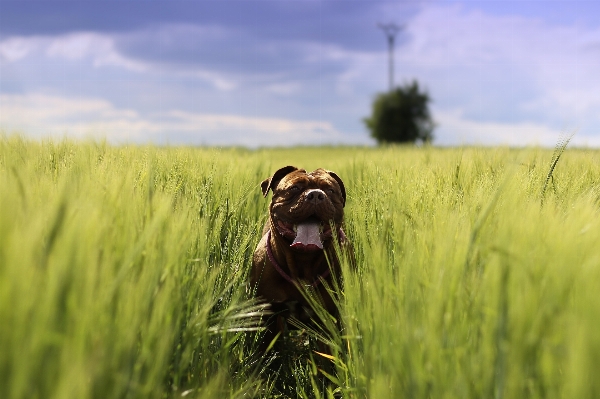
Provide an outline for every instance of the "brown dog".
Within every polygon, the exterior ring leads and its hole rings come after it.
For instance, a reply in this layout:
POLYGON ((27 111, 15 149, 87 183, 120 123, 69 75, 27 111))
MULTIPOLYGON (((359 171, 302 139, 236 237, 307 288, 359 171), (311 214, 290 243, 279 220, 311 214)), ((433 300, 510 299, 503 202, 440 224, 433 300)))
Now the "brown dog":
POLYGON ((335 285, 332 279, 340 277, 340 264, 333 247, 333 235, 337 235, 339 242, 344 246, 348 246, 348 241, 342 230, 342 225, 346 195, 344 184, 335 172, 318 169, 310 173, 292 166, 286 166, 276 171, 271 177, 264 180, 260 185, 265 198, 272 189, 273 195, 269 210, 269 218, 263 231, 263 235, 254 253, 250 281, 252 288, 257 296, 270 303, 275 316, 271 317, 265 324, 267 331, 260 349, 265 350, 278 333, 285 329, 287 319, 292 316, 306 324, 310 323, 314 312, 299 289, 298 285, 317 291, 326 310, 333 315, 337 314, 335 303, 326 287, 340 286, 339 281, 335 285))

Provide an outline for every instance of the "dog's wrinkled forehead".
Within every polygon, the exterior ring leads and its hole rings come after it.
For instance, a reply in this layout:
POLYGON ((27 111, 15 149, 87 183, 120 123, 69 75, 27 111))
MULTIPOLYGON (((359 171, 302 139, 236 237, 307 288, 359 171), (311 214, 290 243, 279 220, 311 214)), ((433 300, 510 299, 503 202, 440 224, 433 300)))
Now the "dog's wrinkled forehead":
POLYGON ((304 169, 300 169, 288 174, 282 178, 275 188, 277 190, 286 190, 293 186, 301 185, 303 189, 316 188, 324 184, 336 186, 337 182, 323 169, 318 169, 312 172, 308 173, 304 169))
POLYGON ((276 191, 287 190, 295 186, 302 185, 304 189, 311 188, 318 188, 323 185, 338 187, 342 198, 342 203, 345 204, 346 198, 346 193, 343 181, 335 172, 320 168, 308 173, 303 169, 299 169, 293 166, 286 166, 278 170, 270 177, 264 180, 261 184, 261 189, 265 198, 270 190, 276 191))

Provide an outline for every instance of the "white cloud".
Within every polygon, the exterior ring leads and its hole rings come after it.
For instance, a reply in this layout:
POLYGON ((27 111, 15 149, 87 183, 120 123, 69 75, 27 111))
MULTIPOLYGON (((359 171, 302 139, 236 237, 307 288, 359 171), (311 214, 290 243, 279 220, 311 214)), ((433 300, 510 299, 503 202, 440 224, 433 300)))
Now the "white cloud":
POLYGON ((118 109, 106 100, 100 99, 78 98, 65 98, 41 94, 14 95, 10 94, 1 94, 0 99, 0 129, 6 132, 16 131, 23 132, 30 136, 41 138, 49 136, 66 136, 79 138, 97 135, 116 141, 124 141, 142 139, 146 131, 152 133, 156 130, 151 124, 141 119, 137 112, 127 109, 118 109))
MULTIPOLYGON (((234 89, 237 85, 234 79, 218 71, 205 68, 198 64, 187 67, 175 64, 171 66, 167 63, 141 59, 127 54, 119 48, 119 43, 138 38, 148 31, 137 31, 132 33, 116 34, 109 34, 90 32, 76 32, 54 36, 30 36, 26 37, 18 36, 6 38, 0 41, 0 61, 5 64, 16 63, 20 61, 27 61, 27 56, 42 69, 48 60, 62 60, 86 68, 90 66, 94 68, 111 67, 116 67, 122 70, 138 73, 150 73, 162 75, 197 78, 206 82, 219 90, 228 91, 234 89)), ((189 26, 180 27, 171 27, 178 34, 189 33, 189 26)), ((211 37, 215 37, 215 29, 200 29, 194 33, 211 33, 211 37)), ((169 37, 166 43, 144 43, 155 46, 169 46, 169 37)), ((167 35, 161 35, 159 30, 159 37, 167 35)))
POLYGON ((0 61, 11 63, 17 62, 29 56, 44 56, 50 58, 59 58, 74 62, 88 59, 93 67, 114 66, 137 72, 148 70, 148 65, 125 56, 117 51, 114 37, 107 35, 89 32, 76 32, 57 36, 48 36, 10 37, 0 41, 0 61))
POLYGON ((330 143, 342 140, 342 136, 329 122, 310 120, 306 121, 275 118, 248 117, 235 115, 209 114, 199 114, 180 111, 170 111, 164 114, 164 120, 166 124, 171 126, 173 130, 196 133, 205 137, 210 137, 211 142, 223 144, 239 144, 253 147, 262 145, 317 144, 323 141, 330 143), (230 139, 235 138, 235 143, 230 139))
POLYGON ((438 144, 447 145, 465 144, 474 145, 502 145, 522 147, 527 146, 554 146, 564 131, 553 129, 542 124, 531 122, 506 123, 500 122, 480 122, 465 118, 462 110, 456 109, 454 110, 441 110, 436 113, 436 120, 441 127, 436 136, 438 144))
POLYGON ((119 67, 138 72, 142 72, 148 69, 149 66, 141 62, 126 57, 117 50, 115 44, 115 39, 110 36, 96 33, 86 32, 77 32, 56 37, 40 39, 45 41, 46 54, 50 57, 60 57, 72 61, 80 60, 86 58, 91 58, 93 67, 113 66, 119 67))
POLYGON ((120 109, 103 99, 79 98, 66 98, 41 94, 19 95, 2 94, 0 98, 0 129, 6 132, 26 132, 28 136, 39 137, 105 138, 113 143, 139 142, 203 144, 210 145, 244 145, 250 147, 299 144, 305 145, 342 142, 343 136, 328 122, 313 120, 295 120, 272 118, 246 117, 237 115, 192 113, 175 110, 147 115, 141 115, 131 109, 120 109))
POLYGON ((7 62, 15 62, 28 56, 31 52, 36 50, 40 43, 38 39, 31 40, 33 39, 22 37, 10 37, 10 38, 0 41, 0 61, 7 62))

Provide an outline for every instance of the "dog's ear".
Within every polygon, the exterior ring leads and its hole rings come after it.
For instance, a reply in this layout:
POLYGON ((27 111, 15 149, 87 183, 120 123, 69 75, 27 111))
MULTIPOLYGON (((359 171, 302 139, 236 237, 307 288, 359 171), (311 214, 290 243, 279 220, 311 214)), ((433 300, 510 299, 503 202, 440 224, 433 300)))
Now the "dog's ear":
POLYGON ((325 171, 336 180, 341 190, 343 200, 343 204, 345 207, 346 197, 346 192, 344 184, 342 180, 335 172, 331 171, 325 171))
POLYGON ((270 189, 274 189, 282 178, 288 174, 299 169, 294 166, 287 166, 282 168, 281 168, 275 172, 272 176, 262 181, 261 186, 262 192, 265 198, 267 196, 270 189))

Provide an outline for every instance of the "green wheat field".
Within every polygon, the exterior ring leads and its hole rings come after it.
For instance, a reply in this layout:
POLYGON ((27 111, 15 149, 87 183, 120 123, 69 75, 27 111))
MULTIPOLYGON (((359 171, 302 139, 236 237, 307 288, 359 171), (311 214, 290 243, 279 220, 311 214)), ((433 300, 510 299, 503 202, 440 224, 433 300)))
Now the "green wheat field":
POLYGON ((329 147, 255 150, 141 146, 112 146, 101 142, 31 141, 14 136, 0 136, 0 399, 123 398, 600 398, 600 151, 572 148, 547 149, 398 147, 380 148, 329 147), (256 317, 263 309, 254 301, 246 282, 253 251, 264 223, 269 199, 263 198, 258 185, 276 169, 289 164, 312 170, 321 167, 336 171, 345 182, 348 195, 345 232, 355 246, 356 270, 344 263, 344 293, 339 303, 343 328, 292 332, 281 349, 266 360, 252 355, 257 344, 256 317), (332 357, 327 359, 312 350, 319 339, 330 345, 332 357))

